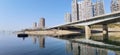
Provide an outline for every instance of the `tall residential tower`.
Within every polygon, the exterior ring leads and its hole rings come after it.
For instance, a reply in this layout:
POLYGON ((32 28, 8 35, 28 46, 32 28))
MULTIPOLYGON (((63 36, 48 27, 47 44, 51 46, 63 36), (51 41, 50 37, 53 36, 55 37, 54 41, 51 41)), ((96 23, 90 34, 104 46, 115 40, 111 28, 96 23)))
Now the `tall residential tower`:
POLYGON ((71 16, 71 14, 70 13, 66 13, 64 19, 65 17, 65 22, 67 23, 72 21, 71 16))
POLYGON ((79 20, 84 20, 85 14, 85 2, 84 1, 80 1, 79 3, 78 1, 79 13, 79 20))
POLYGON ((105 13, 104 10, 104 4, 103 0, 96 0, 96 3, 93 4, 93 9, 94 13, 93 11, 94 15, 95 16, 101 15, 105 13))
POLYGON ((79 19, 78 6, 77 0, 73 0, 72 3, 72 21, 78 21, 79 19))
POLYGON ((111 3, 111 12, 120 11, 120 0, 112 0, 111 3))
POLYGON ((34 22, 33 25, 33 29, 37 29, 37 22, 34 22))
POLYGON ((84 0, 85 2, 85 20, 86 20, 93 16, 92 7, 92 1, 90 0, 84 0))
POLYGON ((42 29, 46 28, 45 27, 45 18, 40 18, 39 28, 42 29))
POLYGON ((91 0, 82 0, 78 2, 79 14, 79 20, 86 20, 93 16, 92 5, 92 4, 91 0))

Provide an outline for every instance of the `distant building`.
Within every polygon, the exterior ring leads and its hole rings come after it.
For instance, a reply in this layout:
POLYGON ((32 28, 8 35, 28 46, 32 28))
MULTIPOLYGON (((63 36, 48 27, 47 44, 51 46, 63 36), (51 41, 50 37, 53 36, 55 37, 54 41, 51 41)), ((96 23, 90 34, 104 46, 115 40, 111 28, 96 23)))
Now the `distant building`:
POLYGON ((105 13, 104 10, 104 5, 103 0, 97 0, 97 2, 93 4, 93 9, 94 13, 93 11, 93 16, 96 16, 101 15, 105 13))
POLYGON ((66 23, 71 22, 72 22, 71 15, 70 13, 66 13, 65 16, 65 21, 66 23))
POLYGON ((112 0, 111 3, 111 12, 120 11, 120 0, 112 0))
POLYGON ((77 0, 73 0, 72 3, 72 21, 78 21, 79 20, 79 16, 78 5, 77 0))
POLYGON ((33 29, 37 29, 37 22, 34 22, 33 25, 33 29))
POLYGON ((40 18, 39 28, 42 29, 46 28, 45 27, 45 18, 40 18))
POLYGON ((91 0, 83 0, 78 2, 79 14, 79 20, 86 20, 93 16, 92 5, 92 4, 91 0))

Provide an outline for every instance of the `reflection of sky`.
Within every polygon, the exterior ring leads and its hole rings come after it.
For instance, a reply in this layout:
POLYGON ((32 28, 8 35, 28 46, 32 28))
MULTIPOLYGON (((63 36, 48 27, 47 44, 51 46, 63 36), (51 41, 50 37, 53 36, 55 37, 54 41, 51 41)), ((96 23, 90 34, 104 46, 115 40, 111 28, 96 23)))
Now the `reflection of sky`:
POLYGON ((119 54, 119 50, 118 52, 116 52, 109 50, 104 50, 104 48, 100 48, 94 47, 87 45, 83 44, 83 45, 79 43, 76 43, 63 40, 57 38, 49 37, 45 37, 45 47, 43 48, 40 47, 40 43, 39 43, 41 39, 40 39, 36 36, 31 36, 27 38, 24 40, 21 38, 16 37, 16 35, 10 34, 11 35, 3 34, 0 33, 0 55, 19 55, 17 54, 22 55, 73 55, 71 54, 75 53, 77 54, 78 52, 76 51, 80 51, 79 53, 81 53, 82 51, 85 55, 86 53, 95 54, 93 53, 98 54, 102 54, 106 53, 105 54, 107 53, 107 55, 115 55, 117 53, 119 54), (35 44, 33 39, 37 38, 35 39, 37 39, 36 42, 36 44, 35 44), (84 50, 86 52, 83 52, 84 50), (90 51, 87 50, 92 50, 90 51), (96 52, 97 50, 97 53, 96 52))
POLYGON ((24 40, 21 38, 16 37, 16 35, 12 35, 0 34, 0 55, 51 55, 49 54, 54 55, 65 55, 66 54, 65 45, 65 41, 64 41, 57 39, 46 37, 45 42, 45 48, 40 48, 39 43, 38 44, 39 40, 38 39, 36 44, 33 43, 32 38, 32 37, 27 38, 24 40))
MULTIPOLYGON (((46 23, 47 27, 50 26, 59 24, 64 23, 64 14, 67 12, 71 12, 71 1, 73 0, 0 0, 0 30, 14 30, 24 28, 28 27, 27 28, 31 27, 33 22, 38 22, 40 17, 45 17, 46 19, 46 23), (54 19, 54 23, 53 21, 54 19)), ((109 4, 110 6, 110 0, 105 0, 106 13, 110 12, 110 8, 109 10, 110 7, 109 4)))
POLYGON ((109 55, 116 55, 114 51, 110 51, 109 49, 108 54, 109 55))

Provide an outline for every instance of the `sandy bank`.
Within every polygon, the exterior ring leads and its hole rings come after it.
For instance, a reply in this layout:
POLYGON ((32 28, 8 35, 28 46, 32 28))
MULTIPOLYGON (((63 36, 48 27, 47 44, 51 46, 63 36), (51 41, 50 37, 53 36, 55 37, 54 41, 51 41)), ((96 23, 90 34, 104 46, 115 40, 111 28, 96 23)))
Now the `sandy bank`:
POLYGON ((34 35, 64 35, 73 34, 77 34, 81 32, 76 31, 64 30, 45 30, 43 31, 24 31, 25 34, 34 35))

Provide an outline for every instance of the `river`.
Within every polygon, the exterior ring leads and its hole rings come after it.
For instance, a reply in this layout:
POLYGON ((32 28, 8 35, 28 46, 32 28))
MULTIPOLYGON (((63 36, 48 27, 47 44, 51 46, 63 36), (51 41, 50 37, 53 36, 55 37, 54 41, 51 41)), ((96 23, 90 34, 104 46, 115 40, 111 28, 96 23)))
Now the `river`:
MULTIPOLYGON (((51 37, 53 36, 37 36, 21 37, 17 37, 17 35, 16 34, 8 33, 0 33, 0 55, 120 55, 120 49, 114 49, 104 48, 96 46, 89 45, 76 42, 69 41, 69 40, 74 38, 75 36, 70 35, 70 36, 63 37, 59 36, 51 37)), ((84 38, 78 35, 76 36, 77 40, 79 38, 84 38)))

